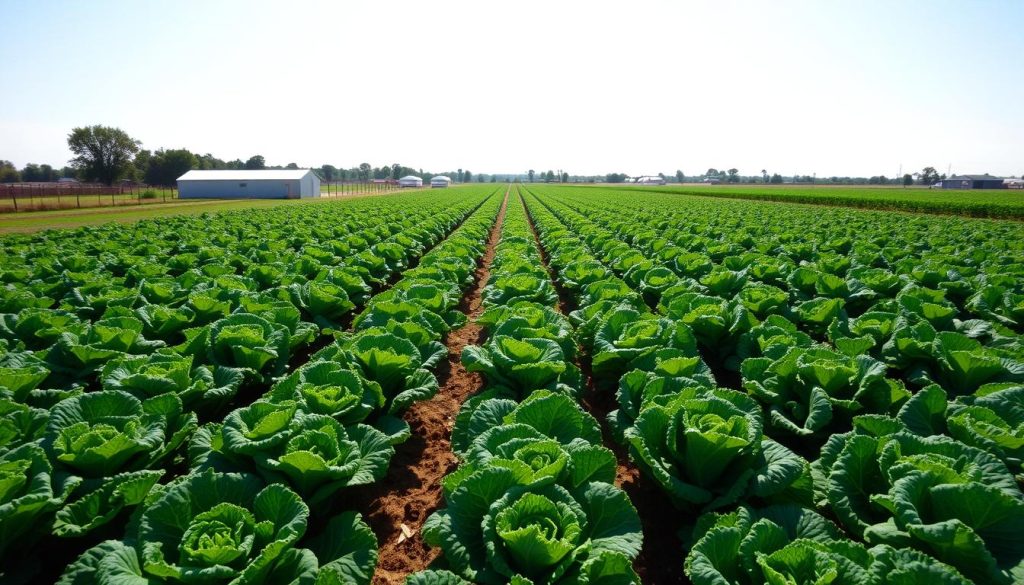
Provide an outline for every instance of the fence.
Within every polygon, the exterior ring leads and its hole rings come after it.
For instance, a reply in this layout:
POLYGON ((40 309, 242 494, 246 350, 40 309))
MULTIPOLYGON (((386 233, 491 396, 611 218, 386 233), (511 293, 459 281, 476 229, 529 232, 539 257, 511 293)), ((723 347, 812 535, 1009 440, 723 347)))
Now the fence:
POLYGON ((321 183, 321 197, 337 197, 360 194, 381 194, 397 190, 399 188, 397 181, 389 180, 384 181, 335 181, 329 182, 325 181, 321 183))
POLYGON ((177 200, 177 190, 172 187, 154 187, 136 184, 108 185, 77 183, 14 183, 0 185, 0 212, 14 212, 135 205, 151 204, 177 200))

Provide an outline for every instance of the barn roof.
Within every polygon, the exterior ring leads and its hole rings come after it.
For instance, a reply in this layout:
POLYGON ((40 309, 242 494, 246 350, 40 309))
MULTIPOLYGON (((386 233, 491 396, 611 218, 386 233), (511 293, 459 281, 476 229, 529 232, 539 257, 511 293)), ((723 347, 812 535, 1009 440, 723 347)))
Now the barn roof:
POLYGON ((949 178, 949 180, 964 180, 983 181, 987 181, 1002 180, 1002 178, 993 176, 988 174, 982 174, 980 175, 957 175, 949 178))
POLYGON ((189 170, 177 180, 228 181, 286 180, 296 180, 301 179, 313 171, 310 169, 276 169, 272 170, 189 170))
POLYGON ((409 180, 423 180, 419 177, 418 177, 410 175, 401 178, 400 181, 409 180))
POLYGON ((431 181, 440 180, 441 180, 449 182, 453 181, 448 177, 443 175, 439 175, 431 178, 431 181))

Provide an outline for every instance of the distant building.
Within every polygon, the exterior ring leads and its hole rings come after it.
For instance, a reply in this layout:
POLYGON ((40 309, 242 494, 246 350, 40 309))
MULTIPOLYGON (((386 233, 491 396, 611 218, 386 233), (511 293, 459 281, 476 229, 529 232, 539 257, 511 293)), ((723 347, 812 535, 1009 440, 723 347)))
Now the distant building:
POLYGON ((1012 189, 1024 189, 1024 178, 1016 179, 1011 178, 1004 180, 1004 184, 1005 188, 1012 189))
POLYGON ((987 174, 981 175, 959 175, 948 178, 942 181, 942 189, 1002 189, 1006 187, 1002 178, 992 176, 987 174))
POLYGON ((707 177, 702 180, 702 183, 711 184, 720 184, 721 180, 717 178, 707 177))
POLYGON ((440 175, 431 178, 430 183, 431 188, 444 188, 449 187, 452 182, 451 178, 446 176, 440 175))
POLYGON ((410 175, 400 178, 398 182, 400 188, 407 188, 423 187, 423 182, 422 178, 410 175))
POLYGON ((642 176, 636 179, 636 184, 651 185, 666 185, 666 180, 658 176, 642 176))
POLYGON ((243 199, 248 198, 273 199, 291 199, 320 197, 320 180, 310 168, 296 170, 191 170, 177 179, 179 198, 243 199))

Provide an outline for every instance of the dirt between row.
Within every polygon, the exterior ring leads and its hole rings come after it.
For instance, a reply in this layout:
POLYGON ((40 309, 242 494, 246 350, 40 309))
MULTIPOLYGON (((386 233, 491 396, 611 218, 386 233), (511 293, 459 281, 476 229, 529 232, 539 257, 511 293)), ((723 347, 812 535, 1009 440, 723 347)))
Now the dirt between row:
POLYGON ((397 447, 387 475, 382 480, 355 493, 356 509, 363 511, 366 520, 376 534, 379 545, 379 557, 372 583, 376 585, 401 585, 409 574, 426 569, 439 554, 439 550, 431 550, 423 541, 420 531, 426 518, 442 505, 441 479, 456 468, 458 461, 450 446, 450 437, 455 417, 463 401, 481 389, 484 382, 482 375, 466 371, 461 362, 461 354, 464 346, 482 343, 485 331, 475 321, 482 312, 481 294, 490 276, 490 268, 500 236, 508 199, 508 191, 490 234, 486 248, 474 276, 474 284, 461 300, 459 310, 469 316, 466 325, 447 334, 444 341, 448 350, 447 360, 439 365, 436 372, 440 388, 432 399, 415 403, 402 416, 411 426, 412 438, 397 447))
MULTIPOLYGON (((577 361, 587 385, 581 402, 585 410, 595 417, 601 425, 604 445, 614 452, 617 462, 615 485, 626 492, 637 511, 641 521, 644 540, 642 549, 633 565, 643 584, 670 585, 689 583, 683 571, 683 548, 677 531, 686 524, 685 518, 671 503, 660 487, 643 475, 634 463, 628 457, 627 449, 612 439, 607 422, 608 413, 617 408, 614 392, 599 390, 595 387, 591 367, 591 357, 585 350, 580 352, 577 361)), ((550 266, 547 252, 542 244, 526 203, 522 200, 530 228, 541 256, 542 262, 559 296, 559 311, 566 314, 578 308, 573 297, 561 287, 555 273, 550 266)))

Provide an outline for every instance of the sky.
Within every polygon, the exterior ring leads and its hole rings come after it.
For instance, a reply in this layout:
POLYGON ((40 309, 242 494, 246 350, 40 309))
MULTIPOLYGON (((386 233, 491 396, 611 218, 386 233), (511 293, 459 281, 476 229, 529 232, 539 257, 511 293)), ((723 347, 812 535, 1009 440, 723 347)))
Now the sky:
POLYGON ((701 174, 709 168, 736 168, 744 175, 771 173, 828 176, 891 176, 933 166, 942 173, 1024 174, 1024 1, 965 0, 961 2, 901 0, 715 1, 375 1, 286 2, 195 0, 105 1, 0 0, 2 83, 0 87, 0 159, 64 166, 70 157, 65 138, 73 127, 96 124, 120 127, 148 148, 184 148, 228 160, 262 154, 269 164, 311 166, 402 165, 436 171, 464 168, 477 173, 520 173, 561 169, 572 174, 701 174))

